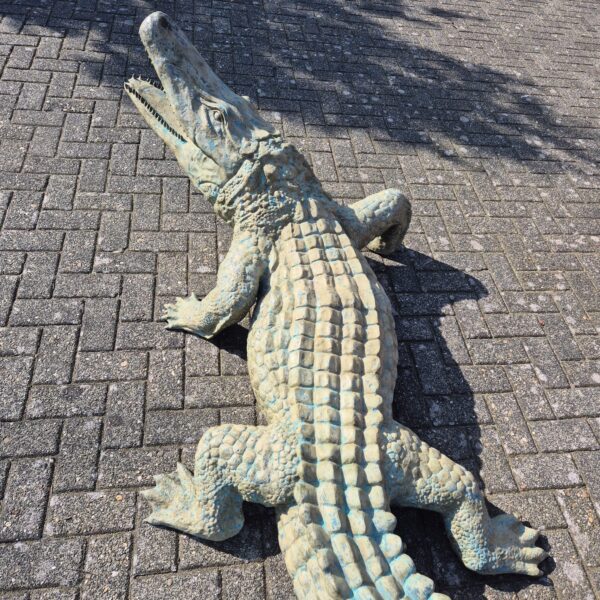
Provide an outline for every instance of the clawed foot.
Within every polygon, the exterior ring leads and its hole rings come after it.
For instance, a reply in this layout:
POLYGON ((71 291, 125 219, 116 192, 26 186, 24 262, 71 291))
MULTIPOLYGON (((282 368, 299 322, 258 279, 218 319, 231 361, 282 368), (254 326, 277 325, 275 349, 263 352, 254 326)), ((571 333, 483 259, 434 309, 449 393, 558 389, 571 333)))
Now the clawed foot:
POLYGON ((200 503, 196 499, 196 492, 192 475, 182 464, 178 463, 176 472, 155 476, 156 487, 140 492, 150 503, 154 512, 145 520, 150 524, 166 526, 183 531, 193 533, 201 519, 200 503))
POLYGON ((409 222, 407 221, 406 223, 390 227, 384 234, 373 239, 367 246, 369 250, 377 254, 384 255, 392 254, 403 247, 403 241, 408 228, 409 222))
POLYGON ((153 510, 151 514, 145 521, 150 524, 169 527, 203 539, 221 541, 236 535, 243 526, 242 498, 237 491, 225 485, 219 487, 209 480, 208 486, 196 480, 186 467, 178 462, 176 472, 155 476, 156 487, 141 492, 144 498, 150 502, 153 510))
POLYGON ((178 298, 174 304, 165 304, 165 312, 160 318, 167 321, 166 329, 178 329, 202 335, 200 319, 199 318, 201 314, 200 309, 201 303, 193 292, 188 298, 178 298))
POLYGON ((545 550, 535 545, 539 535, 539 531, 525 526, 514 515, 502 514, 491 519, 488 526, 486 547, 475 551, 474 562, 478 563, 470 565, 465 562, 466 566, 478 572, 485 574, 518 573, 533 576, 539 576, 543 574, 537 565, 549 555, 545 550))

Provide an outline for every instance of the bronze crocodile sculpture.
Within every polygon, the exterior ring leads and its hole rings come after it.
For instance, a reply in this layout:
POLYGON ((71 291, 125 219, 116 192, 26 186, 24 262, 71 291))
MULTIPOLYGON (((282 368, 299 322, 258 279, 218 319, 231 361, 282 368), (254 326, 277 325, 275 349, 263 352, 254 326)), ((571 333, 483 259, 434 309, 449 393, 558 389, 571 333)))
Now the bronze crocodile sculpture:
POLYGON ((280 544, 298 599, 440 599, 449 597, 433 591, 433 581, 417 572, 398 535, 389 503, 441 512, 451 541, 465 565, 476 572, 541 574, 537 565, 547 554, 534 544, 539 534, 509 515, 489 517, 480 488, 471 473, 419 439, 412 431, 393 420, 391 408, 397 371, 397 341, 390 302, 360 250, 363 246, 384 255, 399 248, 410 221, 410 203, 400 191, 389 188, 348 207, 338 205, 326 194, 300 153, 265 121, 245 97, 238 96, 219 79, 169 16, 158 11, 145 18, 139 33, 163 87, 135 78, 124 84, 129 96, 147 122, 173 152, 194 185, 210 200, 216 213, 233 227, 233 242, 218 272, 217 285, 201 302, 193 295, 167 307, 168 326, 208 338, 242 319, 255 304, 248 341, 248 367, 259 410, 268 426, 224 425, 208 429, 198 444, 193 475, 180 464, 174 473, 156 477, 157 487, 144 493, 154 509, 148 520, 209 540, 224 540, 238 533, 243 525, 242 500, 276 507, 280 544))

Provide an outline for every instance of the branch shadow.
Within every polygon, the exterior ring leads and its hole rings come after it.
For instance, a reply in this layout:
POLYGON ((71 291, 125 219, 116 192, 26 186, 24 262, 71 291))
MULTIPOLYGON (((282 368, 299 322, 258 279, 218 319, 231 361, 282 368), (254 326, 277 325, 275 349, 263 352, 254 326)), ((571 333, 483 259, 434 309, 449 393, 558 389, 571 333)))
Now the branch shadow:
MULTIPOLYGON (((513 162, 517 172, 524 168, 539 175, 569 172, 597 173, 597 134, 584 117, 564 116, 553 107, 558 94, 508 66, 502 70, 480 63, 470 63, 452 54, 453 47, 446 43, 447 53, 424 45, 413 33, 439 30, 457 21, 472 22, 474 28, 494 28, 493 19, 478 7, 460 12, 431 5, 413 5, 408 2, 382 3, 361 1, 353 4, 342 0, 299 1, 279 0, 259 5, 249 0, 215 6, 208 2, 178 5, 174 0, 112 3, 81 0, 68 3, 54 0, 25 0, 10 8, 2 22, 4 32, 54 36, 68 40, 61 57, 80 62, 79 75, 87 88, 103 87, 103 98, 123 98, 123 80, 132 75, 155 76, 137 35, 139 24, 150 11, 159 9, 171 13, 219 75, 239 93, 248 94, 269 117, 280 120, 285 134, 291 137, 304 135, 346 137, 349 128, 367 128, 378 154, 401 154, 414 147, 437 155, 457 166, 483 158, 501 158, 513 162)), ((143 126, 141 118, 132 120, 133 107, 125 96, 121 105, 126 124, 143 126)), ((50 108, 69 110, 68 103, 56 98, 46 101, 50 108)))

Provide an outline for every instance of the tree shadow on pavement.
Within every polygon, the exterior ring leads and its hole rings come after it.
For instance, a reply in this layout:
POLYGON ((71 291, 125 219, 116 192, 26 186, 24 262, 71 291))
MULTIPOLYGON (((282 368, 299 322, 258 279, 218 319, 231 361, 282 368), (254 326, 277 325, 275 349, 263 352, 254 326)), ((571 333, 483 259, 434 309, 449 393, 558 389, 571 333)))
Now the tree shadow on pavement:
MULTIPOLYGON (((474 34, 496 27, 492 19, 478 7, 472 12, 442 9, 433 2, 428 4, 360 2, 351 3, 340 0, 256 3, 243 1, 214 5, 209 2, 182 4, 173 1, 63 2, 29 0, 10 8, 2 23, 5 31, 64 36, 63 58, 79 61, 79 77, 91 88, 101 85, 113 97, 121 97, 124 79, 134 74, 156 77, 136 33, 143 18, 156 9, 171 13, 216 71, 236 92, 251 95, 261 109, 281 116, 284 133, 291 135, 325 135, 346 137, 348 128, 367 128, 379 154, 401 154, 416 147, 460 165, 481 158, 502 158, 519 163, 525 160, 530 173, 546 174, 577 170, 595 173, 597 135, 584 118, 565 117, 554 110, 557 94, 511 67, 500 69, 452 55, 457 49, 446 43, 447 53, 426 45, 427 32, 466 23, 474 27, 474 34)), ((134 111, 125 97, 126 114, 134 111)), ((485 52, 464 53, 484 58, 485 52)))

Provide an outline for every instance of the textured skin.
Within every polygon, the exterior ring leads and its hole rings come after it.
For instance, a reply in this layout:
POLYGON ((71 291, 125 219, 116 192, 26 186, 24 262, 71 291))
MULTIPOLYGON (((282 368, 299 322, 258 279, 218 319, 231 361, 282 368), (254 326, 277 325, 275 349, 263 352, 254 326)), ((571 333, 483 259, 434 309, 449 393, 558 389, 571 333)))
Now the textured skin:
MULTIPOLYGON (((231 247, 220 268, 216 287, 200 302, 194 295, 167 307, 168 326, 208 338, 243 318, 256 302, 248 342, 248 366, 258 408, 268 426, 222 425, 208 430, 199 442, 193 476, 180 464, 176 473, 157 477, 157 487, 144 493, 155 509, 147 520, 207 539, 221 540, 235 535, 243 525, 242 499, 277 508, 280 545, 298 598, 427 599, 448 598, 433 591, 433 581, 417 573, 394 530, 396 523, 389 502, 441 512, 451 540, 466 566, 482 573, 518 572, 536 575, 546 552, 534 545, 538 534, 507 514, 490 519, 481 493, 472 475, 392 419, 391 408, 396 377, 397 344, 390 302, 359 249, 365 246, 385 254, 399 248, 410 221, 410 204, 398 190, 385 190, 347 208, 335 204, 324 192, 300 154, 276 134, 267 135, 257 112, 244 135, 242 122, 226 123, 234 132, 227 140, 240 139, 238 153, 221 162, 220 180, 204 158, 199 166, 189 159, 201 150, 188 147, 206 122, 205 112, 186 129, 184 114, 178 120, 183 129, 165 133, 163 122, 144 109, 142 85, 131 92, 147 121, 170 145, 193 182, 213 201, 215 211, 235 228, 231 247)), ((164 14, 154 13, 142 25, 142 39, 166 89, 181 89, 186 84, 209 87, 213 100, 218 87, 213 74, 164 14), (185 62, 179 61, 174 83, 162 57, 178 53, 194 63, 186 76, 185 62), (168 41, 162 48, 160 30, 168 41)), ((179 100, 168 95, 155 105, 162 108, 168 99, 176 114, 179 100)), ((225 99, 234 94, 223 85, 225 99)))

